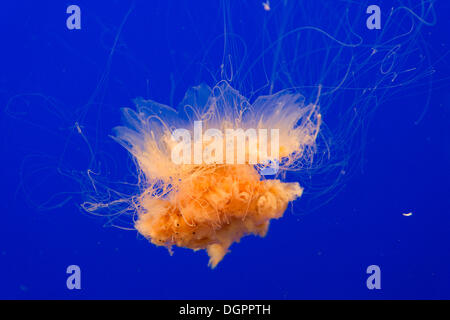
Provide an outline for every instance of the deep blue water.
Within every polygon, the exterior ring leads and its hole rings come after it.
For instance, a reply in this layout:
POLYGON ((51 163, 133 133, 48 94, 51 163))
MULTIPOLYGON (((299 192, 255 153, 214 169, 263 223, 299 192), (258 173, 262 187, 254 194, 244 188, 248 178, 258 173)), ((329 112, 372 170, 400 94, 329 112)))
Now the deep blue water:
POLYGON ((1 149, 0 298, 34 298, 265 299, 334 298, 385 299, 450 298, 450 62, 450 3, 446 1, 380 1, 353 3, 349 1, 272 1, 270 11, 265 11, 260 1, 149 1, 19 1, 4 3, 0 12, 1 57, 0 62, 1 149), (295 202, 282 219, 273 222, 266 238, 248 237, 236 244, 215 271, 208 268, 206 253, 176 248, 173 257, 164 249, 153 246, 135 232, 113 227, 111 221, 82 211, 79 206, 92 192, 87 171, 105 184, 115 181, 134 181, 133 165, 128 154, 108 136, 114 126, 120 125, 120 107, 131 107, 133 99, 140 96, 175 106, 189 87, 204 82, 212 86, 221 79, 228 79, 233 86, 250 98, 279 90, 294 86, 309 99, 315 99, 317 86, 322 83, 325 94, 320 97, 331 155, 319 169, 287 176, 305 186, 306 196, 295 202), (381 7, 381 30, 367 30, 365 9, 372 3, 381 7), (81 290, 66 289, 66 267, 75 264, 81 267, 81 290), (73 3, 81 8, 81 30, 68 30, 66 8, 73 3), (368 290, 366 267, 377 264, 381 271, 381 290, 368 290), (368 58, 375 47, 378 52, 368 58))

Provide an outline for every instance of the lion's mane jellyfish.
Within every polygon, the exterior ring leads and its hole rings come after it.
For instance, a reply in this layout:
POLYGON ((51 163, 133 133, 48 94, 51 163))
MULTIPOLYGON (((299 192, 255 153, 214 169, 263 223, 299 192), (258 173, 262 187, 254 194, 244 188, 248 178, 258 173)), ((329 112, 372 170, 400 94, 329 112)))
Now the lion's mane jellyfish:
MULTIPOLYGON (((189 89, 178 110, 149 100, 136 99, 136 110, 125 108, 123 112, 125 124, 115 129, 115 139, 129 150, 134 158, 140 174, 139 185, 141 192, 130 201, 136 213, 135 229, 155 245, 167 247, 171 251, 172 245, 196 250, 205 249, 210 257, 209 264, 213 269, 222 260, 233 242, 239 242, 243 236, 251 234, 265 236, 269 227, 270 220, 282 217, 289 203, 302 195, 303 189, 298 182, 287 183, 280 180, 287 170, 298 170, 312 161, 321 119, 317 102, 306 104, 303 95, 286 91, 268 96, 261 96, 251 103, 223 80, 212 89, 205 85, 189 89), (217 150, 211 154, 210 145, 204 137, 200 148, 203 156, 201 163, 174 163, 172 154, 176 145, 173 134, 177 128, 194 129, 194 121, 201 121, 203 131, 210 129, 255 129, 278 130, 278 157, 269 161, 260 156, 254 164, 249 160, 252 150, 246 145, 244 163, 227 163, 217 150), (277 162, 278 171, 274 179, 267 179, 262 173, 269 165, 277 162)), ((258 146, 263 144, 259 138, 258 146)))

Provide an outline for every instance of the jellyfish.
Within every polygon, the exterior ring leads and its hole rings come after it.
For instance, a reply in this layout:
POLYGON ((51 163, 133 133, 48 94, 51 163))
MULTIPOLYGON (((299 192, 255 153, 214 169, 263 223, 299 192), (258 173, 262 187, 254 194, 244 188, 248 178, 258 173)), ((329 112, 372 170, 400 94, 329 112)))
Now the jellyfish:
MULTIPOLYGON (((136 99, 136 110, 128 108, 123 109, 124 125, 115 129, 115 139, 130 152, 140 173, 140 192, 132 201, 137 217, 135 224, 136 230, 153 244, 166 247, 170 250, 174 246, 206 251, 209 256, 209 265, 214 269, 228 252, 231 245, 247 235, 266 236, 271 220, 282 217, 289 203, 302 195, 303 190, 299 182, 284 182, 280 179, 285 171, 299 169, 305 162, 312 161, 317 137, 322 119, 317 102, 306 104, 303 96, 286 90, 269 96, 260 96, 252 104, 225 81, 221 81, 211 89, 205 84, 189 89, 178 110, 150 100, 136 99), (225 155, 230 155, 229 148, 237 147, 238 141, 234 136, 213 150, 211 141, 202 136, 200 140, 201 161, 188 161, 181 163, 174 161, 173 155, 177 145, 172 133, 179 128, 189 128, 194 131, 194 122, 201 121, 203 130, 243 130, 240 132, 276 130, 277 135, 271 136, 270 153, 267 149, 267 136, 260 135, 257 139, 256 148, 252 148, 249 137, 244 137, 244 161, 237 161, 238 153, 225 160, 225 155), (276 162, 275 178, 269 179, 263 172, 276 162)), ((181 146, 187 156, 191 156, 196 147, 189 142, 181 146)))

